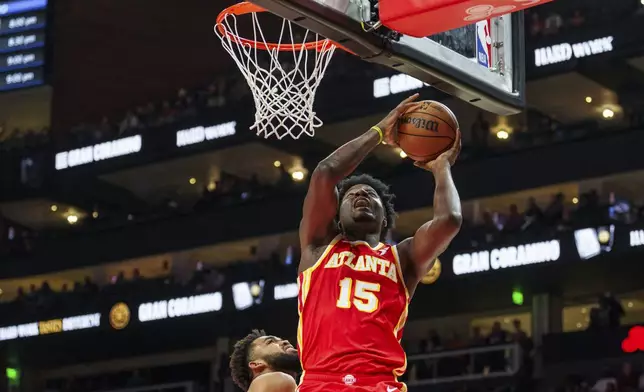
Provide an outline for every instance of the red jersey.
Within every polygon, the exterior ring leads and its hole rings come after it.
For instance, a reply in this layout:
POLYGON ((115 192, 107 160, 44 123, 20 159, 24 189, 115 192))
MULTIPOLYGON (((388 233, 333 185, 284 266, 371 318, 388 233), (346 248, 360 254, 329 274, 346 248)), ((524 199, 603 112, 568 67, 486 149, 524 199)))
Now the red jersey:
POLYGON ((298 349, 304 372, 302 383, 306 378, 306 373, 355 375, 388 375, 392 378, 403 374, 406 368, 406 355, 400 343, 408 311, 409 295, 405 285, 396 247, 381 243, 372 249, 365 241, 348 242, 338 235, 328 246, 314 266, 301 273, 298 278, 299 293, 298 298, 299 321, 298 330, 298 349))

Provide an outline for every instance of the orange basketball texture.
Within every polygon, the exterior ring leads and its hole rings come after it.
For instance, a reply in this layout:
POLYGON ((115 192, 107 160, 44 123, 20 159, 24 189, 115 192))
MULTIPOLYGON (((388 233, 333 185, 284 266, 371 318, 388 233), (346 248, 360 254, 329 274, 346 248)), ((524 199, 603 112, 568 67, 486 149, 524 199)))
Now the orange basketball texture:
POLYGON ((416 161, 428 162, 436 158, 441 154, 451 148, 456 137, 456 133, 459 127, 456 117, 448 107, 436 101, 421 101, 407 110, 400 118, 398 124, 398 143, 401 149, 412 159, 416 161))

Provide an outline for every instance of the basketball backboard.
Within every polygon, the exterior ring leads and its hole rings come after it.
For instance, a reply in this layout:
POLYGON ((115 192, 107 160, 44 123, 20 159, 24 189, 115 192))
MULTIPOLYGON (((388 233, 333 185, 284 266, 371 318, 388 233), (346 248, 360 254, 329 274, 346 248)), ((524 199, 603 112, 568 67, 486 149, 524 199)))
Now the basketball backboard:
MULTIPOLYGON (((486 6, 470 7, 477 12, 483 7, 491 7, 468 21, 474 21, 485 17, 489 18, 455 29, 420 38, 405 35, 382 26, 377 13, 384 0, 352 0, 253 0, 254 3, 281 17, 289 20, 336 42, 366 61, 380 64, 409 75, 429 84, 433 87, 488 111, 503 115, 518 113, 525 106, 524 29, 522 11, 494 17, 498 7, 486 6)), ((433 24, 430 13, 426 24, 433 24)))

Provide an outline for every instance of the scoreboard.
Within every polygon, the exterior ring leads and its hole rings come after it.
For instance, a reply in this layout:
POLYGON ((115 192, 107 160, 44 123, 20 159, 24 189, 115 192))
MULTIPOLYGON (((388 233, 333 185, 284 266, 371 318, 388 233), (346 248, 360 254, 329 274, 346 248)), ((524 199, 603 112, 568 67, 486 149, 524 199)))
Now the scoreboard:
POLYGON ((46 41, 47 11, 48 0, 15 0, 11 1, 0 2, 0 91, 14 90, 44 84, 44 71, 46 54, 45 45, 46 41))

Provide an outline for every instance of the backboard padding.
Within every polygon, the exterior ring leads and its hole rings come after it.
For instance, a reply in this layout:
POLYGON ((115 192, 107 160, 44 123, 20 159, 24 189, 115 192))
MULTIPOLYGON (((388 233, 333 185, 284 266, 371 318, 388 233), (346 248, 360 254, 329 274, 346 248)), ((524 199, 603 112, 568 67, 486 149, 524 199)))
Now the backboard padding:
POLYGON ((450 54, 435 56, 421 50, 424 46, 433 48, 431 53, 442 52, 440 45, 429 39, 403 36, 400 40, 391 40, 370 32, 365 32, 354 19, 329 6, 333 0, 255 0, 254 3, 280 16, 336 42, 366 61, 383 65, 421 80, 446 93, 457 97, 485 110, 502 115, 516 114, 525 107, 525 63, 523 47, 524 41, 523 13, 519 12, 506 17, 512 18, 512 84, 511 93, 501 93, 498 84, 503 82, 485 67, 476 68, 476 63, 459 68, 449 61, 450 54), (488 76, 481 78, 481 72, 489 72, 488 76), (424 43, 412 40, 426 40, 424 43), (411 45, 415 42, 420 45, 411 45))

